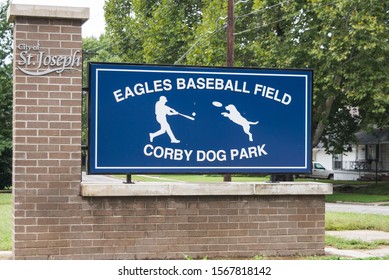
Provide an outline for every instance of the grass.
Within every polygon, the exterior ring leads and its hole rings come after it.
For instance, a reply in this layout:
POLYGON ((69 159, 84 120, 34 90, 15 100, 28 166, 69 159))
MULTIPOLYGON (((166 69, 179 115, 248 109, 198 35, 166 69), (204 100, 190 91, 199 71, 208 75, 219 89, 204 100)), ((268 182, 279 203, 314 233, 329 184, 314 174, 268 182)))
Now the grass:
POLYGON ((345 191, 342 191, 342 188, 338 188, 335 186, 355 186, 351 190, 346 193, 351 192, 355 194, 361 194, 380 195, 384 195, 388 196, 389 194, 389 182, 380 182, 376 184, 375 182, 367 181, 332 181, 331 183, 335 184, 334 191, 336 193, 345 193, 345 191), (340 191, 337 190, 339 189, 340 191))
POLYGON ((12 198, 12 194, 7 193, 3 193, 1 194, 0 195, 0 227, 0 251, 7 251, 12 249, 12 198))
POLYGON ((333 181, 334 187, 332 195, 326 195, 326 202, 336 202, 340 201, 345 202, 374 203, 381 202, 389 202, 389 182, 381 182, 377 184, 374 182, 348 181, 333 181))
POLYGON ((326 246, 334 247, 338 249, 350 250, 361 249, 375 249, 379 247, 384 245, 387 246, 389 245, 389 241, 375 241, 369 242, 356 239, 355 240, 351 240, 329 235, 325 235, 325 242, 326 246))
POLYGON ((389 232, 389 216, 384 215, 372 214, 345 213, 331 212, 327 212, 325 216, 325 229, 338 231, 343 230, 375 230, 389 232))
MULTIPOLYGON (((337 231, 348 230, 375 230, 389 232, 389 216, 374 214, 343 213, 333 212, 327 212, 325 216, 325 230, 333 230, 337 231)), ((350 240, 333 236, 327 235, 325 237, 325 242, 326 246, 330 246, 339 249, 347 249, 351 250, 356 249, 374 249, 384 245, 389 247, 389 241, 378 241, 368 242, 360 240, 350 240)))
POLYGON ((338 201, 347 202, 370 203, 383 202, 389 202, 389 195, 378 195, 362 194, 354 193, 350 194, 340 193, 334 193, 334 194, 326 196, 326 202, 340 202, 338 201))

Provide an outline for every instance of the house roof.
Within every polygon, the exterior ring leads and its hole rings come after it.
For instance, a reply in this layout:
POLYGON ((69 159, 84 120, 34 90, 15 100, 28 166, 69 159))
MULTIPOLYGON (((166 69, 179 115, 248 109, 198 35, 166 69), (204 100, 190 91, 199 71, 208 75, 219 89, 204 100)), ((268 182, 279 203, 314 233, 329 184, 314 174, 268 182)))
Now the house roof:
POLYGON ((374 129, 373 131, 369 132, 367 132, 361 131, 355 134, 357 139, 357 143, 360 144, 376 144, 389 143, 389 129, 374 129))

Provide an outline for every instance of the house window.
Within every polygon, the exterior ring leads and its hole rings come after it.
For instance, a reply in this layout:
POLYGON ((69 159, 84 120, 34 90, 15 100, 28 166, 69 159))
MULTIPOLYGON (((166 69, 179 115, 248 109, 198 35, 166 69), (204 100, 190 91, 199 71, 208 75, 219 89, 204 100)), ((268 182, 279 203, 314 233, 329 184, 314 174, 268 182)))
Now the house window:
POLYGON ((342 154, 337 154, 333 155, 333 169, 336 170, 342 169, 342 154))
POLYGON ((370 160, 374 160, 378 159, 378 145, 374 144, 368 144, 367 147, 366 154, 367 152, 366 159, 370 160))
POLYGON ((381 147, 381 157, 382 170, 385 171, 389 171, 389 144, 382 144, 381 147))
POLYGON ((369 165, 369 169, 375 170, 377 168, 377 164, 379 164, 379 148, 378 144, 369 144, 367 145, 366 154, 366 158, 369 165))

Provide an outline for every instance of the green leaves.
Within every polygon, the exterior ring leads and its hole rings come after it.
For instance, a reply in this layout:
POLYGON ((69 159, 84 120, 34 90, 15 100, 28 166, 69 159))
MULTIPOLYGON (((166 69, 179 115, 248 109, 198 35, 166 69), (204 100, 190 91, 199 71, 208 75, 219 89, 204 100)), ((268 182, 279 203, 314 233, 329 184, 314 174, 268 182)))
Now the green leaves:
MULTIPOLYGON (((235 1, 235 60, 234 65, 244 67, 314 68, 313 147, 325 136, 329 136, 324 141, 329 151, 338 152, 352 140, 353 132, 373 126, 385 127, 389 125, 389 97, 388 88, 389 80, 387 59, 389 55, 388 38, 388 3, 380 0, 339 0, 335 1, 315 0, 280 1, 275 0, 255 0, 251 1, 235 1), (357 119, 349 114, 347 108, 359 108, 359 115, 357 119)), ((108 0, 106 6, 107 33, 111 40, 112 50, 123 62, 177 64, 220 66, 225 65, 226 57, 226 31, 227 1, 221 0, 159 0, 148 1, 134 0, 108 0)))
POLYGON ((12 155, 12 69, 11 65, 12 43, 12 30, 10 25, 7 21, 7 17, 8 2, 4 4, 0 4, 0 189, 6 186, 11 186, 12 155))

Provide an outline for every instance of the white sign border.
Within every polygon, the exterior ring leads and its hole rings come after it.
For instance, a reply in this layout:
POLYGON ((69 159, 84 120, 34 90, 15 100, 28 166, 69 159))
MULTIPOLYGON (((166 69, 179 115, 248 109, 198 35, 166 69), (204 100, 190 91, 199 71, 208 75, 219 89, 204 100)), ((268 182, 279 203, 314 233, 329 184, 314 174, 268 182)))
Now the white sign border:
MULTIPOLYGON (((308 74, 278 74, 242 72, 214 72, 192 71, 162 70, 123 69, 117 69, 95 68, 96 82, 95 86, 96 90, 95 107, 95 112, 94 157, 95 155, 94 164, 94 170, 100 170, 131 169, 137 172, 139 172, 134 170, 169 170, 173 169, 180 170, 190 169, 194 170, 205 171, 210 169, 217 170, 264 170, 273 169, 275 170, 280 169, 280 170, 284 169, 307 170, 311 165, 308 150, 308 139, 309 127, 308 129, 309 122, 308 108, 309 95, 308 97, 309 87, 309 81, 308 74), (139 166, 98 166, 98 154, 97 150, 98 146, 98 94, 99 96, 98 88, 99 72, 131 72, 156 73, 190 74, 223 75, 254 76, 265 76, 296 77, 305 78, 305 125, 305 145, 304 166, 248 166, 243 167, 241 166, 216 167, 182 166, 169 166, 161 167, 139 166)), ((299 69, 295 70, 299 72, 299 69)))

